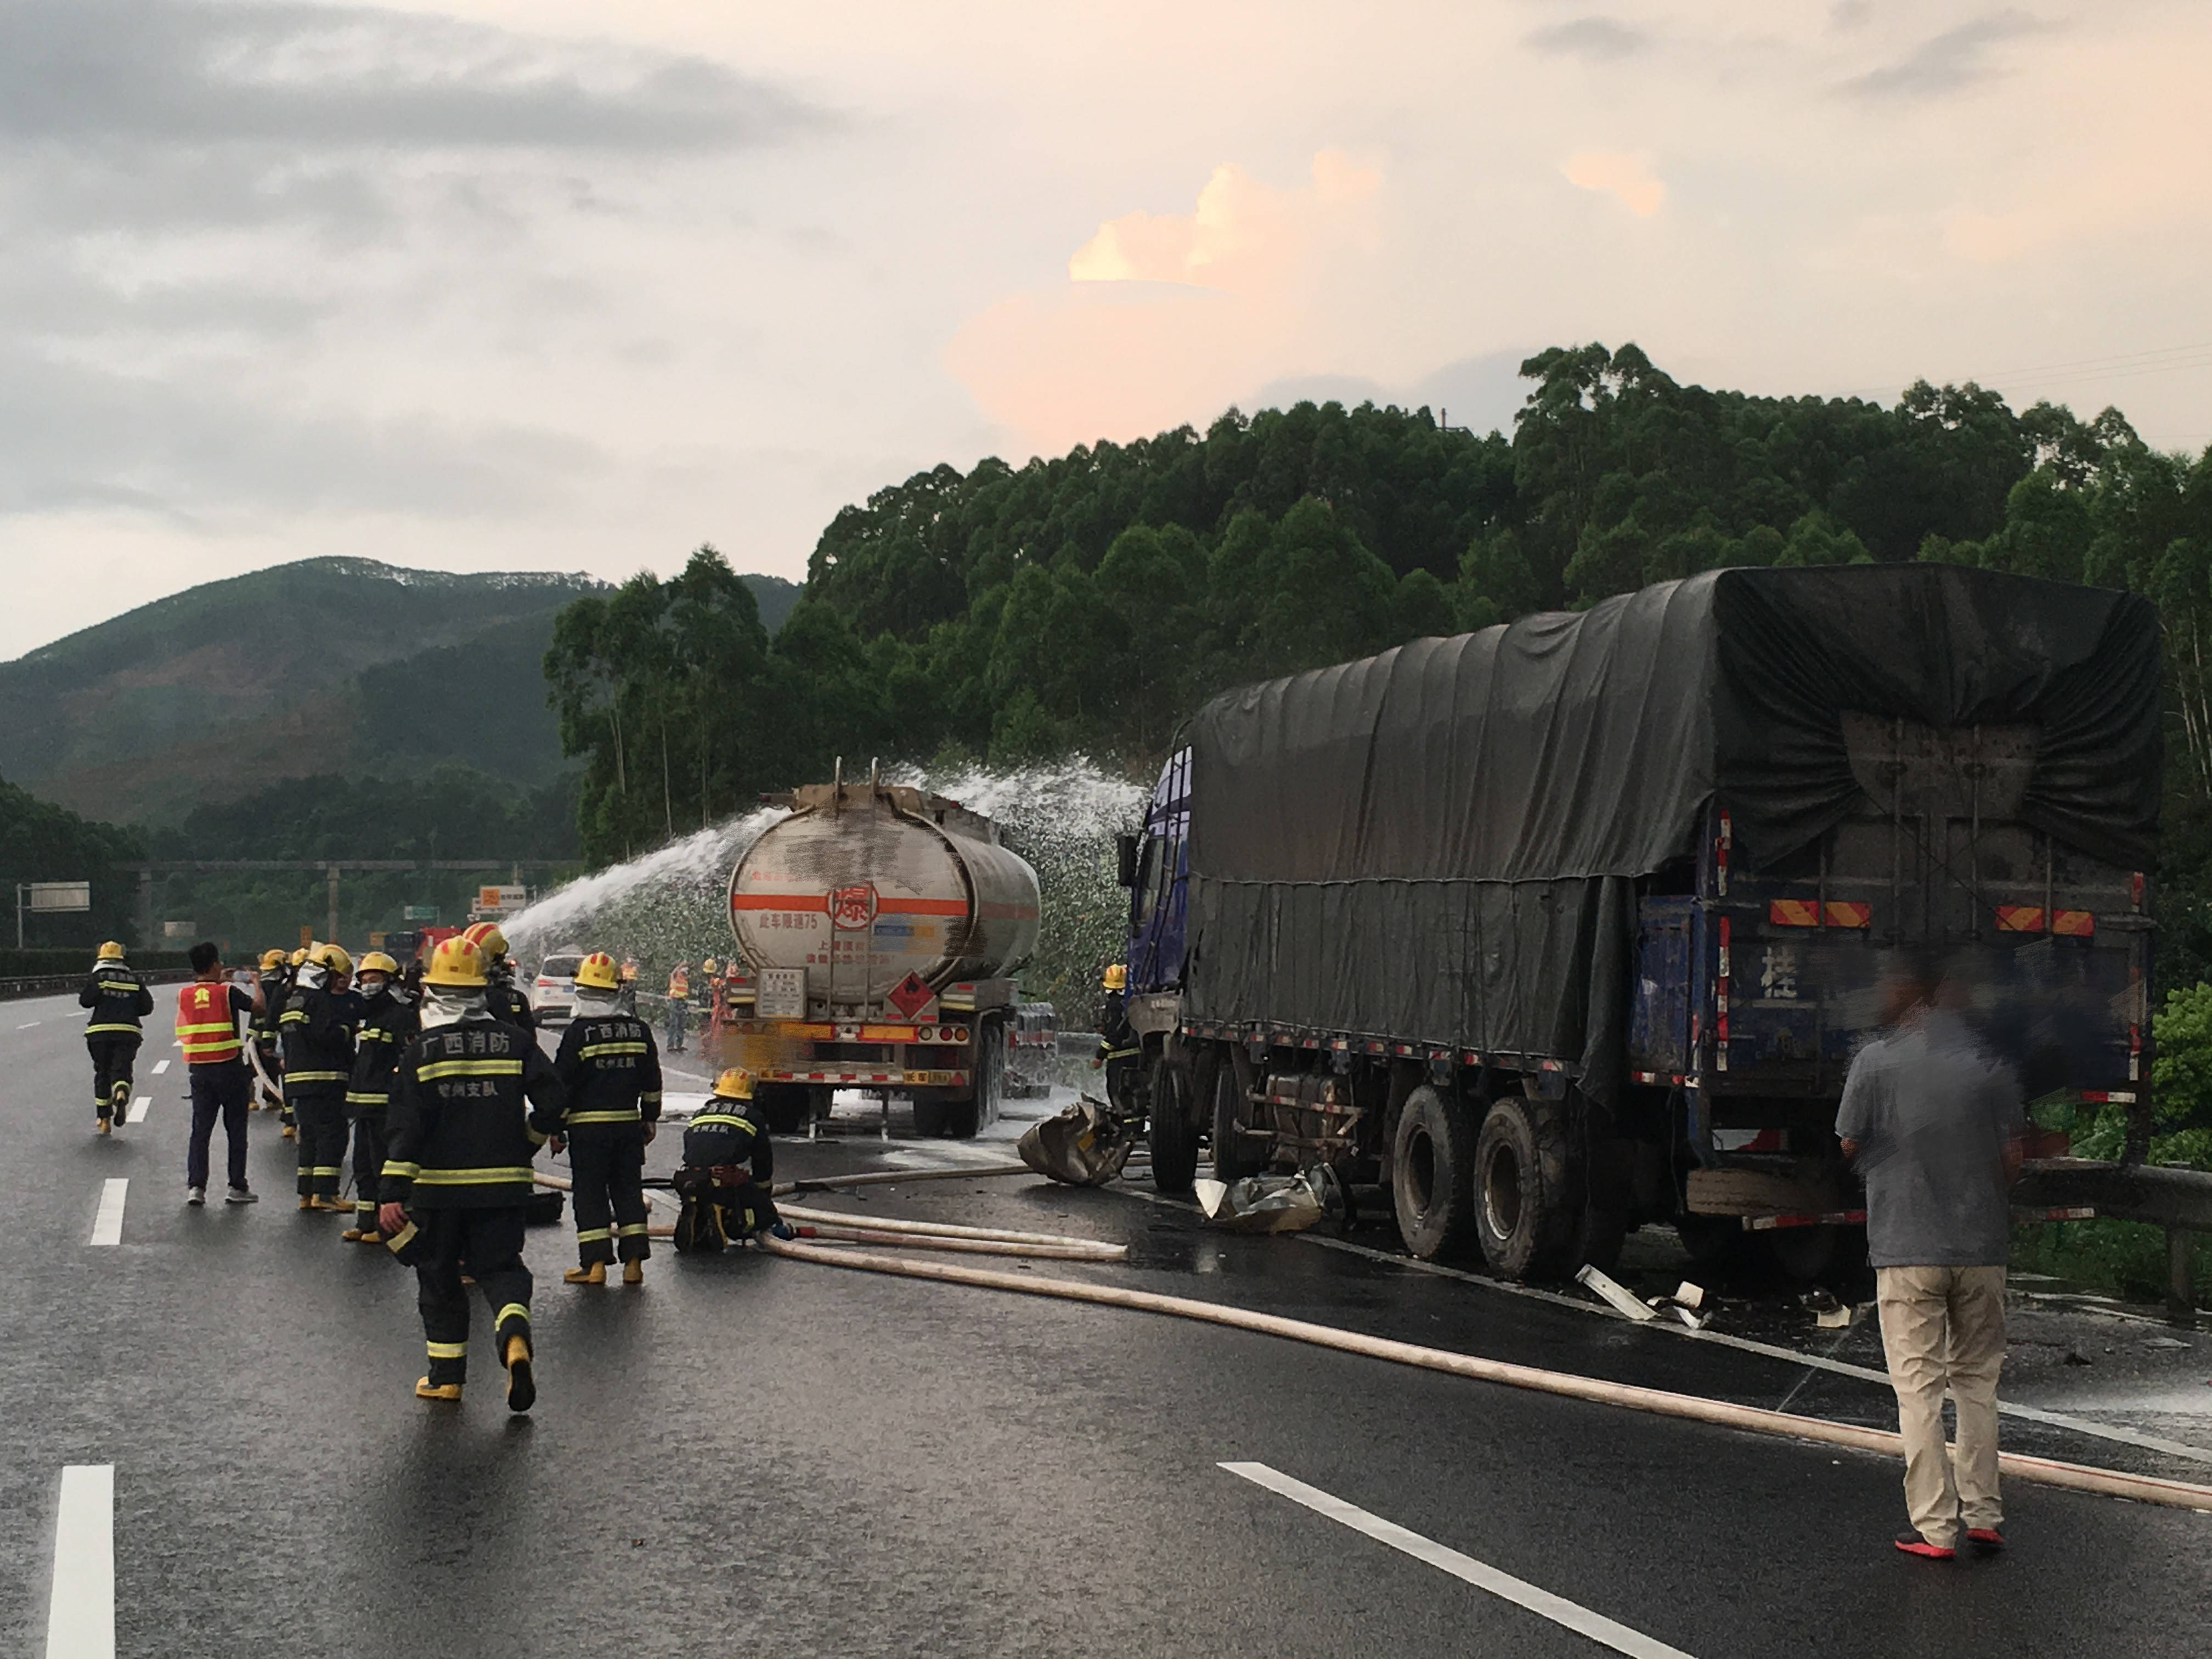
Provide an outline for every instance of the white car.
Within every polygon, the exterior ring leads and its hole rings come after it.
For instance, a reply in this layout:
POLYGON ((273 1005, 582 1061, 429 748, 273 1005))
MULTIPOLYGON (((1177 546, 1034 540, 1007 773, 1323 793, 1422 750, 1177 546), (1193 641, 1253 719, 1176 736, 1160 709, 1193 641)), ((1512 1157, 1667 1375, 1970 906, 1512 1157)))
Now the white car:
POLYGON ((542 962, 531 989, 533 1011, 540 1022, 568 1020, 573 1016, 575 994, 574 976, 586 953, 579 947, 570 947, 548 955, 542 962))

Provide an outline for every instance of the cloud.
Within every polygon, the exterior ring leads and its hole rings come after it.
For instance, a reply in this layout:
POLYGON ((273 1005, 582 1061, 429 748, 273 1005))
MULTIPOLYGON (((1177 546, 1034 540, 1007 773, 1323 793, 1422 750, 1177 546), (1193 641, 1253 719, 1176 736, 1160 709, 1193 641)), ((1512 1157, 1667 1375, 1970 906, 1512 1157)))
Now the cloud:
POLYGON ((1105 222, 1069 258, 1065 287, 1008 295, 963 323, 946 348, 946 362, 986 415, 1038 453, 1102 438, 1124 439, 1217 414, 1225 402, 1282 374, 1320 368, 1300 356, 1324 350, 1330 325, 1321 296, 1334 265, 1370 248, 1376 239, 1371 211, 1382 182, 1380 170, 1327 149, 1313 156, 1307 184, 1285 190, 1269 186, 1235 163, 1216 167, 1188 214, 1131 213, 1105 222))
POLYGON ((1610 194, 1637 217, 1649 217, 1656 214, 1664 201, 1667 186, 1651 173, 1648 156, 1629 152, 1593 151, 1577 152, 1560 165, 1560 172, 1571 183, 1583 189, 1610 194))
POLYGON ((1577 58, 1590 62, 1616 62, 1642 55, 1654 45, 1653 37, 1643 29, 1605 15, 1588 15, 1536 30, 1525 38, 1525 45, 1545 55, 1577 58))
POLYGON ((190 3, 188 0, 15 0, 0 12, 0 138, 100 149, 127 139, 187 145, 279 144, 320 152, 368 145, 417 151, 457 146, 658 150, 717 148, 768 140, 825 118, 782 91, 702 58, 644 50, 556 41, 446 18, 358 7, 190 3))
POLYGON ((1845 91, 1864 98, 1921 99, 1940 97, 1993 76, 1996 72, 1989 61, 1993 47, 2045 31, 2050 27, 2022 11, 2009 9, 1982 16, 1933 36, 1899 60, 1845 82, 1845 91))

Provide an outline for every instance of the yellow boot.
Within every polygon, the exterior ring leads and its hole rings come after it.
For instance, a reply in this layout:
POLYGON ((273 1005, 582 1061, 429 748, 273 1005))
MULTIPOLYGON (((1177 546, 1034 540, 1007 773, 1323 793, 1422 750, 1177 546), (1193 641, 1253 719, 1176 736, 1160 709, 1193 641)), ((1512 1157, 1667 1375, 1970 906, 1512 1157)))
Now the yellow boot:
POLYGON ((642 1261, 633 1259, 624 1263, 622 1276, 623 1284, 629 1285, 641 1285, 643 1281, 642 1261))
POLYGON ((302 1195, 298 1199, 297 1208, 302 1212, 310 1212, 317 1207, 315 1200, 312 1195, 302 1195))
POLYGON ((589 1264, 568 1270, 563 1274, 564 1282, 569 1284, 602 1285, 605 1283, 605 1263, 595 1261, 589 1264))
POLYGON ((508 1373, 507 1406, 512 1413, 527 1413, 534 1403, 536 1394, 530 1346, 526 1337, 519 1334, 509 1336, 503 1346, 503 1360, 508 1373))
POLYGON ((417 1398, 428 1401, 459 1402, 462 1396, 462 1385, 459 1383, 434 1384, 427 1376, 418 1379, 415 1388, 415 1394, 417 1398))
POLYGON ((282 1126, 281 1137, 285 1139, 295 1139, 296 1136, 296 1127, 293 1124, 288 1123, 282 1126))
POLYGON ((108 1117, 101 1116, 96 1119, 96 1134, 106 1137, 111 1133, 111 1122, 108 1117))

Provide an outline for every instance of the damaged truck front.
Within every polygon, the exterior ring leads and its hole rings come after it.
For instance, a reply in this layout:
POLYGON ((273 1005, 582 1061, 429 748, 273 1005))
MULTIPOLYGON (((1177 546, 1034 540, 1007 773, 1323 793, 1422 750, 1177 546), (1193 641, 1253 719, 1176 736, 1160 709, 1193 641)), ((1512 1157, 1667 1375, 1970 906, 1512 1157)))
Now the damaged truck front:
POLYGON ((1125 845, 1131 1020, 1146 1039, 1154 1172, 1163 1188, 1187 1186, 1205 1152, 1218 1178, 1328 1164, 1341 1182, 1386 1187, 1407 1248, 1425 1257, 1473 1249, 1516 1278, 1611 1265, 1629 1228, 1668 1220, 1700 1255, 1755 1244, 1800 1278, 1846 1261, 1863 1242, 1832 1127, 1848 1060, 1881 1018, 1883 979, 1897 965, 1929 965, 2036 1099, 2066 1093, 2142 1112, 2160 715, 2155 611, 2140 598, 1963 568, 1914 565, 1715 571, 1600 603, 1229 692, 1204 707, 1161 775, 1142 835, 1125 845))

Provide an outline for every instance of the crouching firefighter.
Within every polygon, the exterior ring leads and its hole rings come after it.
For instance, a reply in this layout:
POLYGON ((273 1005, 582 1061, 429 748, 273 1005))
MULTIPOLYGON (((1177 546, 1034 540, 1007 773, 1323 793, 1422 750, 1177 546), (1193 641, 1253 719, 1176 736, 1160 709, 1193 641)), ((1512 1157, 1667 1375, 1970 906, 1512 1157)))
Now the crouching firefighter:
POLYGON ((686 1127, 682 1162, 673 1178, 682 1204, 673 1238, 679 1253, 713 1253, 764 1230, 788 1238, 793 1232, 778 1216, 769 1194, 773 1180, 772 1147, 766 1130, 750 1116, 754 1085, 750 1072, 731 1067, 719 1075, 711 1097, 686 1127))
POLYGON ((100 946, 93 970, 80 992, 79 1004, 91 1011, 84 1032, 94 1073, 95 1133, 106 1135, 125 1121, 133 1086, 133 1065, 143 1040, 143 1018, 153 1011, 153 999, 141 975, 128 966, 123 945, 111 940, 100 946))
POLYGON ((404 1049, 392 1087, 378 1224, 391 1249, 416 1268, 429 1365, 414 1390, 423 1400, 459 1401, 466 1373, 469 1315, 463 1262, 492 1310, 495 1340, 507 1376, 507 1405, 514 1412, 528 1412, 536 1399, 529 1312, 532 1277, 522 1258, 533 1157, 560 1126, 564 1096, 559 1079, 530 1034, 495 1019, 487 1006, 485 959, 473 942, 458 935, 438 944, 425 978, 420 1033, 404 1049))
POLYGON ((346 1241, 374 1244, 382 1242, 377 1222, 381 1174, 386 1159, 386 1118, 392 1081, 402 1052, 420 1030, 415 996, 398 979, 397 961, 382 951, 370 951, 360 961, 356 989, 362 1000, 353 1068, 345 1096, 345 1113, 352 1129, 352 1164, 355 1188, 354 1224, 341 1235, 346 1241))
POLYGON ((563 1274, 567 1283, 603 1285, 608 1264, 619 1255, 625 1285, 641 1284, 643 1263, 650 1253, 642 1181, 645 1150, 656 1133, 663 1088, 655 1045, 647 1024, 622 1006, 618 969, 611 955, 600 951, 586 957, 575 969, 575 1006, 553 1064, 567 1096, 562 1131, 552 1142, 556 1154, 565 1146, 569 1158, 580 1266, 563 1274))
POLYGON ((303 1211, 339 1212, 347 1129, 345 1101, 356 1058, 353 1030, 358 1004, 348 991, 353 961, 342 946, 325 943, 313 946, 295 976, 295 988, 280 1018, 285 1102, 296 1129, 298 1207, 303 1211))

